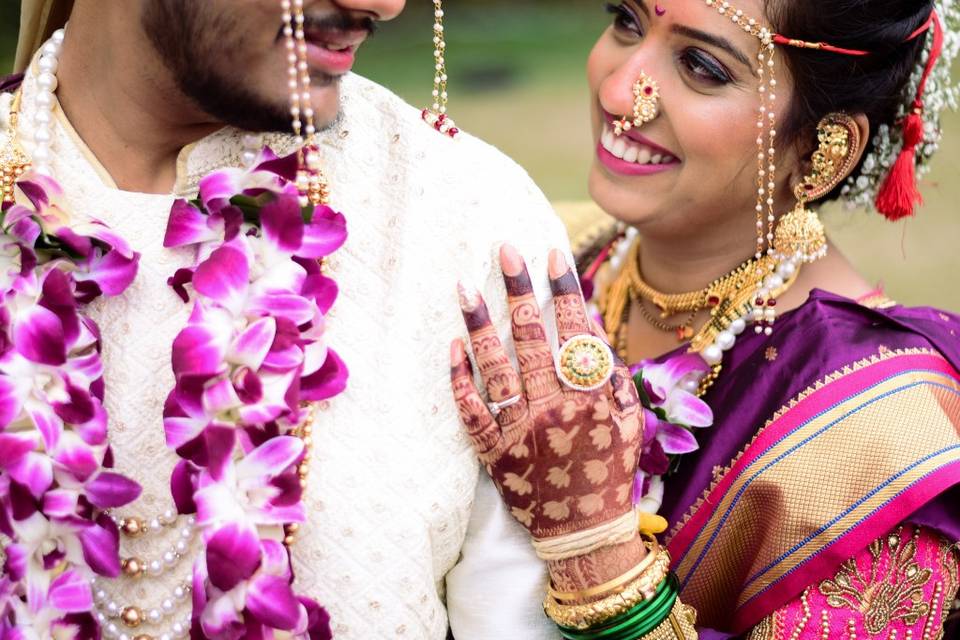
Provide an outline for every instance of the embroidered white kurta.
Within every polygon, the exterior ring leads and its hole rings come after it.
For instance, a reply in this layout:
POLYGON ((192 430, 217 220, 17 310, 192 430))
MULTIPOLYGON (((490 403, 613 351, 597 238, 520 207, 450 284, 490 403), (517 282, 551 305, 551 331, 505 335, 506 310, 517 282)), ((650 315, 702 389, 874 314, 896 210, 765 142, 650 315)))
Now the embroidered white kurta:
MULTIPOLYGON (((348 391, 323 406, 315 428, 315 452, 306 499, 309 516, 293 551, 298 588, 329 609, 336 638, 417 638, 443 640, 451 624, 457 640, 556 638, 558 634, 539 609, 546 575, 523 530, 509 516, 477 464, 459 424, 449 385, 449 342, 464 333, 455 290, 458 279, 473 283, 486 294, 494 321, 508 333, 505 294, 494 257, 501 242, 512 241, 527 258, 542 301, 547 301, 546 254, 551 247, 567 247, 565 232, 542 195, 518 166, 484 143, 464 134, 455 142, 428 129, 415 110, 378 85, 351 74, 342 81, 343 119, 320 136, 334 207, 348 215, 349 240, 329 263, 342 291, 329 319, 328 340, 351 368, 348 391)), ((156 195, 118 190, 57 107, 51 168, 66 190, 73 215, 99 218, 123 235, 142 256, 136 281, 121 297, 97 300, 89 311, 102 330, 110 438, 119 470, 142 484, 143 496, 119 514, 148 517, 172 506, 167 481, 177 458, 165 445, 160 411, 173 380, 170 362, 171 341, 186 321, 189 309, 165 283, 174 270, 193 262, 189 250, 167 250, 161 245, 173 197, 194 195, 200 176, 213 169, 241 164, 242 134, 227 128, 182 150, 174 194, 156 195)), ((110 581, 105 590, 118 603, 154 608, 186 577, 199 545, 195 539, 186 558, 158 578, 110 581)), ((122 544, 123 554, 156 559, 175 541, 176 528, 122 544)), ((19 137, 29 153, 36 90, 31 72, 25 81, 19 137)), ((285 136, 269 136, 267 142, 286 152, 292 142, 285 136)), ((3 96, 0 111, 6 129, 10 96, 3 96)), ((143 627, 137 632, 160 633, 163 627, 143 627)))

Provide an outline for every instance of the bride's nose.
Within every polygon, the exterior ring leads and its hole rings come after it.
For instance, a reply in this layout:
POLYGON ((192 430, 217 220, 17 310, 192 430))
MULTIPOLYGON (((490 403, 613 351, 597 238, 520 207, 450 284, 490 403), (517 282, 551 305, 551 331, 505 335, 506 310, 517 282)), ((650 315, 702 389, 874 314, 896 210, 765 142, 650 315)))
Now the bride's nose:
POLYGON ((661 99, 657 68, 643 52, 638 52, 614 70, 600 85, 599 94, 600 104, 609 114, 634 119, 636 107, 649 113, 649 117, 643 118, 646 122, 652 120, 659 113, 661 99))

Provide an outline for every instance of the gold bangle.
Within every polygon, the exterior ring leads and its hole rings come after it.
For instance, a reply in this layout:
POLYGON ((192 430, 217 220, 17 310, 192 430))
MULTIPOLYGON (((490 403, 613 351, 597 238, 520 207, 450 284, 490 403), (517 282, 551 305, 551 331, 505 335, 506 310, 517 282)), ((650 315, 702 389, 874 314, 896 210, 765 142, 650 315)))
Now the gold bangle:
POLYGON ((698 640, 698 634, 695 627, 697 614, 695 609, 684 604, 677 598, 669 615, 663 622, 650 632, 642 636, 640 640, 698 640))
POLYGON ((549 595, 558 601, 563 602, 577 601, 583 602, 600 595, 607 595, 623 591, 629 583, 638 577, 651 566, 659 554, 660 550, 656 537, 641 535, 646 538, 644 543, 648 551, 647 555, 633 568, 626 573, 603 584, 579 592, 559 592, 553 589, 552 584, 548 589, 549 595))
POLYGON ((548 592, 543 603, 545 614, 561 627, 585 630, 628 611, 644 600, 650 599, 669 572, 670 556, 666 550, 661 549, 648 569, 621 591, 608 596, 604 599, 584 604, 566 605, 559 602, 548 592))

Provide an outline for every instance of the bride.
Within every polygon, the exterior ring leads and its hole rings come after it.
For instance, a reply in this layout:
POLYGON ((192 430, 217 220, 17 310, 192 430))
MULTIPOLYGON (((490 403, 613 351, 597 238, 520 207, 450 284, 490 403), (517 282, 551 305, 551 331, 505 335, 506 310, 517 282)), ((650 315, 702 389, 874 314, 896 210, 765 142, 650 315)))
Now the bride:
POLYGON ((452 346, 452 382, 460 414, 475 449, 514 519, 526 530, 551 579, 542 605, 563 638, 936 638, 948 636, 958 581, 960 450, 960 317, 932 308, 905 308, 869 284, 830 243, 816 214, 820 204, 838 199, 874 209, 893 220, 912 215, 921 198, 915 185, 937 147, 939 111, 958 97, 948 74, 958 48, 959 9, 952 0, 778 0, 627 0, 609 7, 613 17, 587 63, 596 154, 589 180, 592 197, 617 222, 589 224, 586 237, 574 238, 576 266, 555 251, 548 261, 561 351, 556 355, 521 255, 507 245, 501 251, 516 365, 477 292, 460 290, 473 358, 459 339, 452 346))

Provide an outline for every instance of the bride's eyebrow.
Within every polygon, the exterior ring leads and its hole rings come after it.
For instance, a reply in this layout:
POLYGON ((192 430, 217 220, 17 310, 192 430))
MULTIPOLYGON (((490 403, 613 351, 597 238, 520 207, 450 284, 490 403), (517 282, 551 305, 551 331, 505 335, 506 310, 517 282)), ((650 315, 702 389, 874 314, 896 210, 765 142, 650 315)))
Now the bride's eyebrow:
POLYGON ((727 39, 696 29, 682 25, 672 25, 671 31, 676 34, 700 41, 725 51, 748 69, 755 74, 755 70, 748 57, 727 39))

